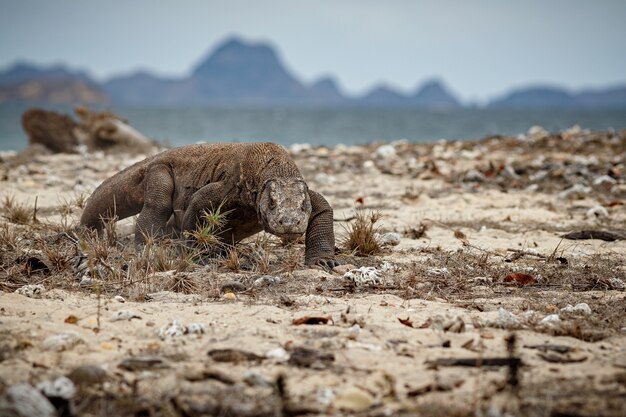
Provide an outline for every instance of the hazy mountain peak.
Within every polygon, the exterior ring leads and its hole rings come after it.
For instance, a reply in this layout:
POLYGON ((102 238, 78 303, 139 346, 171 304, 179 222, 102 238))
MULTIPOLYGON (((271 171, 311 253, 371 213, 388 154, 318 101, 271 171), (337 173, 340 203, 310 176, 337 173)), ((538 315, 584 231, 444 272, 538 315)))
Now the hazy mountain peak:
POLYGON ((459 100, 452 94, 441 80, 437 79, 431 79, 421 84, 413 95, 412 100, 417 104, 423 106, 442 108, 451 108, 460 106, 459 100))

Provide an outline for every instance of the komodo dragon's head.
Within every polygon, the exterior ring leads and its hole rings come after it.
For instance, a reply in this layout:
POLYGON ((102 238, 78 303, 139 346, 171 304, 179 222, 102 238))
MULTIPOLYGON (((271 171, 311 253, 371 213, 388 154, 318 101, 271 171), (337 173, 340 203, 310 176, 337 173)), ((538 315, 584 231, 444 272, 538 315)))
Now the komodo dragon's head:
POLYGON ((258 211, 264 230, 275 235, 288 240, 295 240, 306 232, 307 227, 312 208, 307 186, 302 179, 292 179, 278 178, 267 181, 262 188, 258 201, 258 211))

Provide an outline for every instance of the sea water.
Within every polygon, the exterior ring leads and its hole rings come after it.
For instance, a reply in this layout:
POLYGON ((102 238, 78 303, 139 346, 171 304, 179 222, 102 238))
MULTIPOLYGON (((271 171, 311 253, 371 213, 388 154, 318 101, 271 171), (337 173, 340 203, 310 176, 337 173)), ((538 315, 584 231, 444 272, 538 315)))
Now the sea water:
MULTIPOLYGON (((202 142, 239 141, 270 141, 285 145, 296 143, 308 143, 312 145, 360 144, 376 141, 390 141, 402 139, 417 142, 429 142, 441 139, 456 140, 479 139, 489 135, 516 135, 527 132, 530 127, 539 125, 550 131, 558 131, 577 125, 584 129, 599 130, 613 129, 618 131, 626 128, 626 110, 507 110, 473 109, 436 110, 352 108, 288 108, 284 107, 266 108, 215 107, 199 108, 149 108, 112 106, 110 110, 128 120, 131 125, 147 136, 156 139, 169 147, 202 142)), ((21 150, 27 145, 27 138, 21 127, 21 115, 27 106, 0 104, 0 150, 21 150)), ((72 107, 45 107, 67 114, 72 114, 72 107)))

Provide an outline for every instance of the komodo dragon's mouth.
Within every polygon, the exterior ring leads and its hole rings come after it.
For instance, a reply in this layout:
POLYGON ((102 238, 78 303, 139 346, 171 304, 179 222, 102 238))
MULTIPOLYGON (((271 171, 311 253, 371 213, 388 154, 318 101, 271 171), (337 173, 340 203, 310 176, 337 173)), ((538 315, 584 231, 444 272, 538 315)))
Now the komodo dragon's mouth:
POLYGON ((301 233, 283 233, 275 235, 278 237, 285 242, 290 243, 290 242, 294 242, 304 234, 301 233))

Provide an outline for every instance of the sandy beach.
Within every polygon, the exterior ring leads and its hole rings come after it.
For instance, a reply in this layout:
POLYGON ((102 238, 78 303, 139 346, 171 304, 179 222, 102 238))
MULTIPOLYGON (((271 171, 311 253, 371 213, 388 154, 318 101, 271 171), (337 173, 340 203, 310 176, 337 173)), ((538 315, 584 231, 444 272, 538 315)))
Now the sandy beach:
POLYGON ((531 416, 622 416, 626 407, 626 153, 626 132, 589 132, 576 127, 555 134, 536 127, 520 137, 493 137, 475 141, 412 144, 404 141, 332 148, 295 145, 289 149, 310 187, 325 196, 334 210, 338 267, 331 271, 303 267, 303 242, 288 247, 271 235, 261 234, 241 243, 230 258, 195 261, 175 251, 157 246, 137 255, 132 247, 133 218, 118 222, 115 242, 73 236, 86 196, 108 177, 146 156, 94 153, 42 155, 19 159, 9 152, 0 156, 0 395, 0 415, 12 406, 17 388, 49 393, 56 410, 67 410, 65 415, 238 416, 328 415, 531 416), (375 225, 382 250, 373 256, 356 256, 342 246, 357 213, 382 215, 375 225), (568 232, 601 231, 615 240, 563 238, 568 232))

